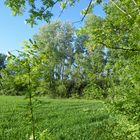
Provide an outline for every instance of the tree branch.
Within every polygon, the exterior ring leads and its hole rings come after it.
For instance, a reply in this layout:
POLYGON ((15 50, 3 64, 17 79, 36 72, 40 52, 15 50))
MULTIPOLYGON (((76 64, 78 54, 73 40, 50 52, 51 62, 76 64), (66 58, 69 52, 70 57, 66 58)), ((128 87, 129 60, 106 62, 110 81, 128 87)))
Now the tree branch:
POLYGON ((132 16, 126 12, 121 8, 112 0, 110 0, 121 12, 127 15, 128 15, 128 17, 132 18, 132 16))
POLYGON ((109 49, 119 50, 128 51, 136 52, 140 52, 140 49, 136 49, 132 48, 133 49, 129 48, 123 48, 111 47, 107 47, 107 45, 102 42, 99 42, 100 44, 109 49))
POLYGON ((93 0, 90 0, 90 1, 87 8, 85 13, 81 20, 81 23, 83 21, 88 13, 89 10, 93 0))
POLYGON ((126 51, 139 52, 140 52, 140 49, 131 49, 121 48, 117 48, 109 47, 111 48, 107 48, 110 49, 121 50, 126 51))
MULTIPOLYGON (((59 17, 58 15, 59 19, 62 14, 64 10, 63 8, 60 12, 59 17)), ((66 6, 68 3, 68 1, 66 1, 66 6)))
POLYGON ((90 1, 87 8, 85 13, 81 20, 73 22, 73 24, 78 23, 83 21, 88 13, 89 10, 93 0, 90 0, 90 1))
MULTIPOLYGON (((132 0, 135 5, 137 6, 137 4, 135 0, 132 0)), ((140 15, 140 10, 138 6, 137 9, 140 15)))
POLYGON ((134 1, 136 0, 132 0, 135 5, 136 5, 138 4, 134 1))

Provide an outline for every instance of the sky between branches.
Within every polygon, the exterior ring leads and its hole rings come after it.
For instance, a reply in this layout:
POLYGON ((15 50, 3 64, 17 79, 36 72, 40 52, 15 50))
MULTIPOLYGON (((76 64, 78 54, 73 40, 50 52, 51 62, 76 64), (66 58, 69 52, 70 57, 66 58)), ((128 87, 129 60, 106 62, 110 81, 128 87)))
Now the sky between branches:
MULTIPOLYGON (((35 26, 32 28, 24 22, 28 15, 28 13, 26 13, 22 16, 15 16, 17 17, 12 16, 11 11, 5 6, 3 1, 0 1, 0 15, 1 19, 0 26, 0 53, 7 53, 7 51, 9 51, 17 49, 21 49, 22 45, 21 44, 22 41, 27 40, 32 37, 36 32, 37 34, 38 28, 42 25, 46 23, 44 22, 38 22, 40 23, 36 26, 35 26)), ((79 3, 74 7, 70 7, 65 10, 62 15, 61 14, 60 20, 64 21, 68 21, 73 22, 80 20, 82 17, 82 15, 80 13, 82 9, 85 9, 88 4, 88 1, 82 1, 79 3)), ((102 7, 101 5, 97 5, 93 11, 96 15, 103 17, 105 16, 105 14, 102 9, 102 7)), ((53 10, 54 16, 52 20, 56 20, 60 19, 58 17, 60 13, 60 9, 58 5, 56 5, 53 10)), ((81 23, 77 23, 73 25, 77 28, 83 25, 81 23)))

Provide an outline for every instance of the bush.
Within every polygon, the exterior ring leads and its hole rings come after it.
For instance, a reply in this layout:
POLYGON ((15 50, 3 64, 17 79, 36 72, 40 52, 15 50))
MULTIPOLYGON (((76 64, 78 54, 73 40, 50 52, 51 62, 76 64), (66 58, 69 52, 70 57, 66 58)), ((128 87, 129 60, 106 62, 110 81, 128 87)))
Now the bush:
POLYGON ((86 86, 86 87, 83 92, 84 97, 87 99, 103 99, 102 91, 99 87, 98 89, 95 85, 90 85, 86 86))

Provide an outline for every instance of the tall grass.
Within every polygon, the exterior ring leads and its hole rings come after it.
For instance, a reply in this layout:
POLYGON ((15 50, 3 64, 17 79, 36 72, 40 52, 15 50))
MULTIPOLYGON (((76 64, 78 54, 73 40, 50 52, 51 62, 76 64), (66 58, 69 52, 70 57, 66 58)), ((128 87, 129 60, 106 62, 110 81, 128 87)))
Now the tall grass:
MULTIPOLYGON (((57 100, 42 98, 43 104, 39 109, 35 110, 35 114, 36 118, 35 118, 37 125, 38 138, 42 136, 46 140, 48 136, 52 139, 58 139, 56 140, 64 139, 69 140, 86 139, 90 140, 91 139, 97 139, 95 138, 101 139, 102 135, 104 135, 104 127, 103 122, 104 122, 108 119, 109 115, 102 102, 98 101, 75 100, 63 100, 61 99, 57 100)), ((0 139, 3 140, 25 140, 29 138, 29 122, 27 118, 26 120, 26 108, 23 108, 27 101, 23 100, 23 97, 7 97, 1 96, 0 99, 0 139)))
MULTIPOLYGON (((62 99, 49 99, 45 97, 41 97, 43 98, 39 98, 42 102, 42 106, 37 106, 34 113, 36 128, 36 139, 39 140, 132 140, 137 140, 137 137, 131 136, 131 126, 127 120, 121 116, 111 114, 111 112, 102 101, 92 100, 88 100, 62 99)), ((28 109, 25 107, 28 102, 22 97, 12 97, 0 96, 0 140, 28 140, 32 138, 31 133, 30 122, 27 117, 28 113, 28 109)))

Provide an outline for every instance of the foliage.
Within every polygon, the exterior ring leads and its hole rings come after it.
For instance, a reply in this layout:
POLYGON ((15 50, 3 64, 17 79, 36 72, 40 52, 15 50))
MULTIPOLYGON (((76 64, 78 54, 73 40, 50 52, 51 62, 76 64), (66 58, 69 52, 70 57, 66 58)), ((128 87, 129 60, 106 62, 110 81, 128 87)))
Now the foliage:
MULTIPOLYGON (((28 23, 32 26, 36 24, 38 20, 46 20, 44 21, 49 22, 51 17, 53 16, 52 8, 54 8, 54 6, 60 7, 62 11, 60 11, 60 13, 69 6, 73 6, 77 4, 80 0, 40 0, 36 2, 35 0, 19 0, 21 1, 15 0, 5 0, 5 5, 10 8, 14 16, 17 15, 21 15, 28 9, 29 16, 26 20, 27 24, 28 23)), ((96 3, 98 4, 102 2, 102 0, 94 0, 93 4, 94 3, 96 3)))
POLYGON ((5 67, 5 63, 6 55, 2 54, 0 54, 0 69, 4 68, 5 67))
MULTIPOLYGON (((105 47, 105 56, 106 62, 104 68, 102 68, 104 78, 100 78, 104 81, 103 84, 105 88, 101 89, 101 93, 107 95, 107 100, 112 103, 111 105, 115 107, 111 110, 114 110, 126 117, 126 124, 131 124, 130 128, 133 127, 134 131, 129 132, 131 136, 133 135, 137 138, 129 138, 132 139, 138 139, 139 135, 135 134, 135 129, 140 129, 136 126, 139 126, 139 108, 140 110, 139 104, 140 76, 139 68, 140 53, 139 38, 140 36, 138 20, 139 14, 137 14, 139 10, 138 6, 139 2, 133 1, 129 1, 116 1, 116 3, 110 2, 106 4, 104 8, 107 16, 103 19, 100 18, 91 14, 89 14, 85 23, 85 26, 79 30, 79 34, 86 34, 90 37, 86 42, 86 46, 91 50, 95 50, 101 47, 105 47), (125 3, 125 8, 121 5, 125 3), (124 9, 125 13, 121 11, 124 9)), ((93 77, 91 87, 86 89, 86 93, 92 95, 96 97, 100 92, 100 89, 96 94, 96 90, 92 89, 95 85, 96 82, 94 81, 95 77, 93 73, 90 77, 93 77), (92 90, 93 94, 90 94, 92 90), (88 91, 89 88, 89 93, 88 91)), ((123 125, 125 125, 125 121, 124 123, 123 125)))
MULTIPOLYGON (((29 125, 28 134, 31 134, 33 138, 31 139, 35 140, 36 138, 36 129, 35 118, 34 114, 36 107, 36 103, 39 103, 38 102, 35 98, 36 95, 34 91, 35 82, 34 81, 36 77, 35 75, 34 77, 35 71, 35 69, 31 67, 33 66, 35 67, 38 61, 34 61, 33 56, 34 58, 35 53, 36 52, 30 49, 29 50, 30 46, 25 46, 24 48, 24 52, 18 51, 18 56, 16 56, 12 54, 9 52, 9 56, 7 58, 8 63, 7 63, 6 67, 3 71, 2 74, 3 84, 2 84, 4 88, 3 87, 2 92, 6 91, 7 94, 11 94, 7 92, 12 92, 12 94, 15 90, 17 92, 16 95, 22 95, 24 91, 25 95, 25 99, 27 99, 27 105, 26 105, 23 107, 27 109, 27 112, 25 114, 26 117, 25 117, 28 123, 27 122, 28 127, 29 125), (10 82, 13 81, 14 81, 14 83, 10 82)), ((31 45, 35 46, 36 44, 33 43, 30 39, 31 45)), ((38 106, 40 104, 37 104, 37 105, 38 106)))

